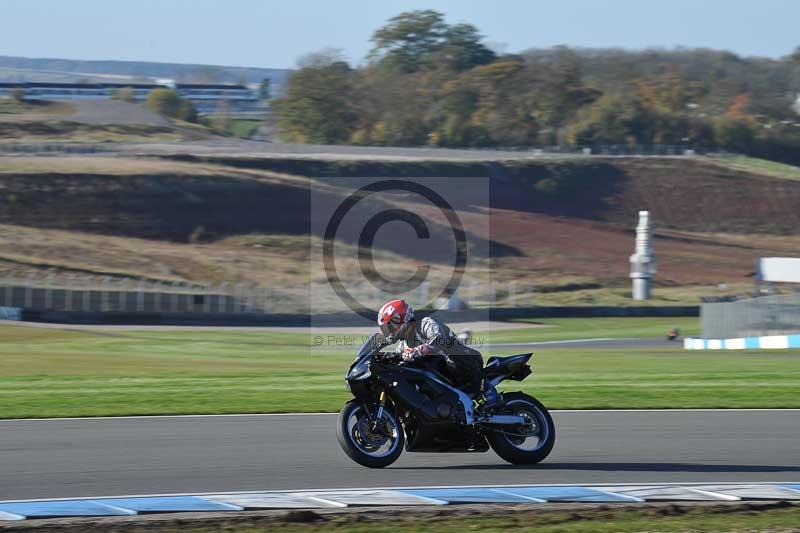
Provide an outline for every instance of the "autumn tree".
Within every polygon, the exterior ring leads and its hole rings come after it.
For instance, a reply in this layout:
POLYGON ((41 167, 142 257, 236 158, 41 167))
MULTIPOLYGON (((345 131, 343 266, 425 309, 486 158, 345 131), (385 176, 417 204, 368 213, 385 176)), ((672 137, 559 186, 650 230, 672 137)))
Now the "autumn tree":
POLYGON ((371 145, 429 145, 445 147, 626 144, 632 146, 664 144, 692 147, 720 147, 739 152, 790 161, 799 160, 800 120, 793 108, 800 85, 797 53, 779 59, 741 57, 731 52, 701 49, 649 50, 579 49, 562 46, 499 56, 484 45, 479 29, 467 23, 449 24, 441 13, 429 9, 398 14, 373 33, 368 64, 352 69, 342 56, 325 51, 304 58, 290 80, 285 96, 275 103, 278 130, 284 139, 297 142, 348 143, 371 145))
POLYGON ((327 144, 349 142, 357 116, 355 109, 356 103, 353 99, 353 71, 340 54, 327 51, 303 58, 300 63, 302 67, 290 76, 286 94, 273 104, 277 114, 277 123, 282 136, 286 141, 327 144))
POLYGON ((151 110, 164 116, 194 123, 197 119, 197 112, 190 100, 182 98, 176 90, 167 88, 157 88, 150 91, 144 104, 151 110))

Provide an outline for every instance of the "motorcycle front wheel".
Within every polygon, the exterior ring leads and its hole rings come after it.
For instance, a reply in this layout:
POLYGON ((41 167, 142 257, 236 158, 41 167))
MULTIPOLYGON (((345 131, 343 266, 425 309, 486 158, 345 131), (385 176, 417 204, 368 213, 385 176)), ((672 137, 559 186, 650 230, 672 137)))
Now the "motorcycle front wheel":
POLYGON ((382 468, 388 466, 398 459, 402 452, 405 441, 404 431, 391 408, 385 405, 380 421, 373 420, 376 413, 370 412, 365 404, 355 400, 350 400, 340 411, 337 422, 337 439, 345 454, 357 463, 370 468, 382 468))
POLYGON ((524 426, 514 426, 506 427, 492 431, 487 437, 492 448, 502 459, 514 464, 533 464, 541 462, 549 455, 555 443, 555 427, 551 416, 546 408, 536 399, 526 394, 520 392, 504 393, 505 404, 502 410, 503 414, 522 416, 528 423, 524 426))

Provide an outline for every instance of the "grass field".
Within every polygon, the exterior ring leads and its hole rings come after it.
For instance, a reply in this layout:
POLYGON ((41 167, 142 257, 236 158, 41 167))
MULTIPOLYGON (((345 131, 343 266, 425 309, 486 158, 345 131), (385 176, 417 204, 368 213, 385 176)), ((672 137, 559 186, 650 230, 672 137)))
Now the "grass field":
MULTIPOLYGON (((63 330, 0 325, 0 418, 203 413, 337 411, 349 397, 342 377, 356 350, 349 346, 313 346, 313 334, 240 331, 63 330)), ((669 408, 800 407, 800 355, 797 351, 689 352, 676 345, 646 351, 575 348, 541 350, 533 359, 534 374, 522 383, 507 383, 507 390, 522 389, 533 393, 551 408, 669 408)), ((550 327, 527 328, 486 334, 478 332, 485 342, 513 342, 559 338, 628 336, 665 331, 677 322, 673 319, 611 319, 598 322, 597 329, 582 319, 548 320, 550 327)), ((515 353, 512 348, 491 353, 515 353)))
POLYGON ((565 318, 520 320, 519 322, 533 324, 536 328, 510 329, 498 329, 480 334, 479 337, 487 342, 503 343, 563 340, 586 338, 625 338, 648 337, 664 337, 674 327, 679 328, 682 335, 687 336, 700 335, 699 318, 695 317, 656 318, 598 317, 600 318, 565 318))

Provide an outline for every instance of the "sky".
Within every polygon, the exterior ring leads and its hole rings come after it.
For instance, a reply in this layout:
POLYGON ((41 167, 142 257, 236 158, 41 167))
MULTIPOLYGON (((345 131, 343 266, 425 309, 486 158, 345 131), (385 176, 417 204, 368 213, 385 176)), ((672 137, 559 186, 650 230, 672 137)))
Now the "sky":
POLYGON ((389 18, 401 12, 418 9, 434 9, 444 13, 449 23, 468 22, 477 26, 496 50, 510 53, 532 48, 557 46, 642 48, 683 46, 726 49, 745 56, 781 57, 800 45, 800 0, 433 0, 63 0, 0 0, 0 55, 78 59, 131 60, 283 68, 294 67, 299 56, 328 47, 341 49, 352 63, 362 63, 370 47, 369 35, 389 18))

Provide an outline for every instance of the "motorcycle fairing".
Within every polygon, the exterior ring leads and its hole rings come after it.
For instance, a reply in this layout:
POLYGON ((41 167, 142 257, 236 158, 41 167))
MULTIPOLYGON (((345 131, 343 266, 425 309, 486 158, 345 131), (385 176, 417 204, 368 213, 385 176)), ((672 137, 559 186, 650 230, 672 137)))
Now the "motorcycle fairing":
POLYGON ((488 450, 486 439, 472 428, 475 419, 472 399, 464 392, 446 383, 432 371, 414 368, 383 365, 378 364, 373 367, 373 376, 381 382, 393 402, 402 409, 413 412, 414 416, 406 422, 406 450, 418 452, 480 452, 488 450))
POLYGON ((471 398, 464 392, 446 383, 434 373, 430 371, 408 367, 401 367, 385 365, 374 364, 373 376, 383 384, 387 392, 394 402, 403 406, 420 412, 429 424, 445 421, 454 424, 473 425, 474 419, 473 403, 471 398), (457 408, 456 412, 447 417, 442 417, 438 411, 438 405, 443 402, 448 403, 452 408, 457 408))

